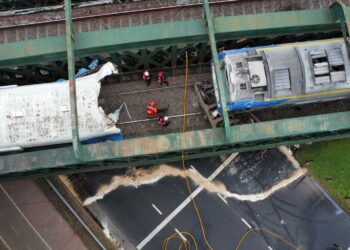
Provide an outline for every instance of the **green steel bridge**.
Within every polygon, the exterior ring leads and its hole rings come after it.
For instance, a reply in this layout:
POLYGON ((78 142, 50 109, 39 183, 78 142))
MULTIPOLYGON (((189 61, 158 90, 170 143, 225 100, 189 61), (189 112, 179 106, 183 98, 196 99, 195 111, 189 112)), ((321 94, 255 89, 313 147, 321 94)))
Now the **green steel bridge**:
MULTIPOLYGON (((198 43, 199 54, 203 54, 209 44, 216 72, 221 103, 225 103, 223 92, 223 84, 219 70, 217 51, 217 43, 233 40, 251 38, 261 38, 280 35, 309 34, 320 32, 341 32, 347 43, 350 21, 349 16, 350 8, 343 4, 336 2, 328 8, 299 10, 247 15, 212 17, 208 0, 203 2, 204 19, 189 20, 152 24, 79 33, 73 32, 71 1, 65 0, 66 34, 62 36, 57 36, 0 44, 0 68, 4 69, 16 66, 45 63, 59 60, 63 61, 67 60, 70 86, 72 129, 73 140, 71 146, 0 155, 0 178, 6 178, 33 175, 65 174, 100 170, 175 161, 181 160, 181 149, 185 150, 186 159, 220 155, 228 153, 264 149, 278 146, 350 137, 350 112, 342 112, 239 125, 230 126, 227 110, 223 109, 224 127, 129 139, 117 142, 108 142, 86 145, 80 144, 76 109, 75 78, 74 80, 76 58, 103 54, 152 48, 159 50, 170 47, 169 64, 175 67, 179 49, 198 43)), ((148 58, 142 56, 138 58, 143 62, 148 58)))

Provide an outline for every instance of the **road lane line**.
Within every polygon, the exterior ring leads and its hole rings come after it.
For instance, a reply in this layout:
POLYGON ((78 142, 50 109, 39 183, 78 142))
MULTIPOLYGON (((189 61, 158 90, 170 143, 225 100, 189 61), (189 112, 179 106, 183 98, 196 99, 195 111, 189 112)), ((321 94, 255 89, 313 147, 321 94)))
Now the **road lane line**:
MULTIPOLYGON (((204 188, 203 186, 200 186, 192 192, 192 196, 188 196, 180 205, 161 222, 151 233, 138 244, 136 248, 139 250, 141 249, 160 232, 176 215, 180 212, 191 202, 191 198, 193 198, 197 196, 204 188)), ((239 153, 233 153, 208 177, 208 181, 211 181, 221 173, 224 169, 238 154, 239 153)))
POLYGON ((161 215, 163 214, 156 206, 156 205, 152 203, 152 207, 161 215))
POLYGON ((17 236, 18 236, 19 238, 20 234, 16 228, 11 224, 10 225, 10 226, 12 230, 13 231, 14 231, 17 236))
POLYGON ((243 218, 241 218, 242 222, 247 225, 248 228, 252 229, 253 228, 249 225, 251 224, 247 224, 249 223, 243 218))
POLYGON ((0 234, 0 239, 1 241, 5 246, 8 250, 11 250, 10 246, 9 246, 2 236, 0 234))
POLYGON ((218 197, 225 203, 228 204, 227 200, 218 193, 217 192, 218 197))
POLYGON ((269 250, 273 250, 273 248, 272 247, 268 245, 269 246, 267 246, 269 250))
POLYGON ((4 188, 1 183, 0 186, 0 187, 5 194, 9 199, 14 206, 21 215, 31 228, 43 242, 48 249, 52 250, 52 249, 46 241, 34 227, 31 223, 23 213, 17 205, 12 198, 4 188))
POLYGON ((181 234, 177 228, 175 228, 176 233, 181 237, 183 241, 187 241, 187 239, 181 234))

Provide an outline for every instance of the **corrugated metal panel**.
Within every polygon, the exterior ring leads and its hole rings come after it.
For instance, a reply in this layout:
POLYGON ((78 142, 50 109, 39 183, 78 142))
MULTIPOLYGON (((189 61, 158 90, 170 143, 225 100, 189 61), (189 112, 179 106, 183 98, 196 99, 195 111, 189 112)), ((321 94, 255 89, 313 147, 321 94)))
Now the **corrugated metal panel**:
POLYGON ((331 72, 331 78, 332 82, 345 82, 346 80, 346 75, 345 71, 333 71, 335 72, 331 72))
POLYGON ((314 66, 314 74, 317 75, 322 75, 329 74, 329 64, 327 62, 323 62, 321 63, 315 63, 314 66))
POLYGON ((330 76, 328 75, 324 76, 315 77, 315 84, 317 85, 324 84, 328 84, 332 81, 330 81, 330 76))
POLYGON ((327 50, 327 53, 329 65, 334 66, 344 65, 344 61, 341 49, 340 48, 337 48, 333 49, 327 50))
POLYGON ((278 69, 273 71, 273 77, 275 85, 275 88, 276 90, 291 89, 290 72, 288 68, 284 69, 278 69))

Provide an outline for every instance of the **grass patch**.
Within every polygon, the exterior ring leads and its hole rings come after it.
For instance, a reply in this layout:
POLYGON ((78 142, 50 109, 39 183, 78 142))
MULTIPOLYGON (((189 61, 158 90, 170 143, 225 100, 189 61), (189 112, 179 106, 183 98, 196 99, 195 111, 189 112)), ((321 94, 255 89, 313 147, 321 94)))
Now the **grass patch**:
POLYGON ((350 214, 350 139, 343 139, 345 140, 340 140, 316 143, 309 145, 303 145, 295 154, 296 159, 301 163, 303 167, 307 167, 318 181, 346 211, 350 214))

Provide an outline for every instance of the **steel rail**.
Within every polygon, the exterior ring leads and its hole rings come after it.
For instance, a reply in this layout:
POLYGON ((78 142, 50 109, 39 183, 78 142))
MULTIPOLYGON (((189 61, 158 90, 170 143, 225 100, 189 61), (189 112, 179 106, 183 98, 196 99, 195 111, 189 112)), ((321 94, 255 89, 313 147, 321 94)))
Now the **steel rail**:
MULTIPOLYGON (((150 12, 155 12, 174 9, 178 9, 190 7, 201 7, 204 5, 201 3, 193 3, 191 4, 176 5, 164 6, 157 6, 149 8, 140 9, 107 13, 103 14, 99 14, 83 16, 79 17, 72 17, 72 21, 79 21, 96 18, 102 18, 118 16, 126 15, 139 14, 150 12)), ((65 21, 64 17, 60 19, 30 23, 26 23, 14 25, 0 26, 0 30, 11 29, 33 26, 50 24, 61 23, 65 22, 65 21)), ((210 5, 228 4, 230 3, 242 1, 243 0, 222 0, 220 1, 215 1, 213 2, 209 1, 210 5)))
MULTIPOLYGON (((153 91, 169 89, 176 88, 184 87, 184 85, 177 85, 173 86, 165 87, 152 88, 141 90, 132 91, 119 93, 115 94, 105 95, 100 95, 101 98, 108 98, 117 96, 121 96, 125 95, 141 93, 145 92, 149 92, 153 91)), ((188 86, 192 86, 195 84, 188 84, 188 86)))

